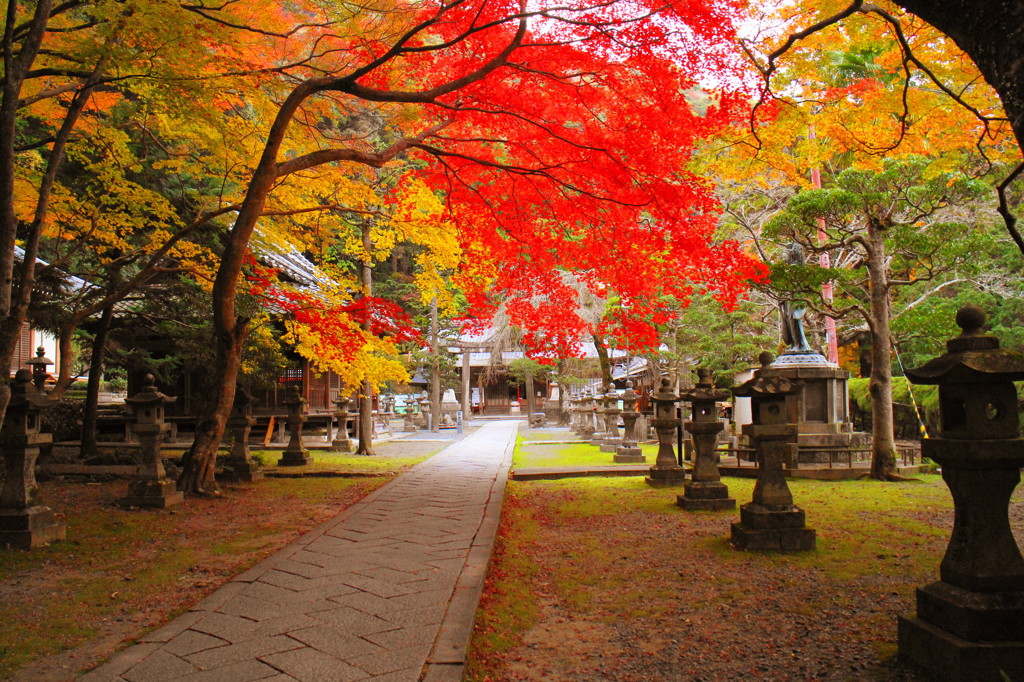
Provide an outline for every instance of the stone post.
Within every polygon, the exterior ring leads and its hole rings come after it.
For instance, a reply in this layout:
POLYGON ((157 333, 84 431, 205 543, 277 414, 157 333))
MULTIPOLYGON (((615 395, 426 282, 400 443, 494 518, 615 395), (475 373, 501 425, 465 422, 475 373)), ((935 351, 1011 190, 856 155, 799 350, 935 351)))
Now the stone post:
POLYGON ((16 373, 11 389, 11 397, 0 433, 0 444, 5 464, 5 479, 0 495, 0 547, 9 546, 21 549, 31 549, 66 537, 66 524, 55 522, 52 510, 43 504, 35 477, 35 466, 41 446, 52 441, 52 435, 40 433, 41 411, 54 403, 31 385, 32 373, 26 369, 20 369, 16 373))
POLYGON ((627 387, 622 396, 623 409, 621 413, 624 424, 624 430, 622 439, 615 452, 614 461, 618 463, 645 463, 646 459, 638 446, 635 434, 636 419, 640 416, 636 409, 637 396, 633 389, 633 381, 627 381, 627 387))
POLYGON ((720 421, 717 403, 727 396, 726 392, 714 390, 710 371, 705 368, 698 368, 698 382, 695 388, 682 396, 683 400, 690 402, 692 407, 692 418, 683 426, 691 435, 694 452, 691 480, 684 485, 684 495, 677 496, 677 504, 690 511, 699 510, 719 511, 735 508, 735 499, 729 497, 727 487, 721 480, 715 453, 718 437, 725 425, 720 421))
POLYGON ((165 405, 177 399, 163 394, 157 389, 154 376, 148 373, 143 380, 143 387, 137 394, 126 399, 135 419, 133 432, 140 442, 141 458, 136 480, 129 485, 128 494, 117 502, 124 507, 165 508, 181 503, 184 498, 183 493, 177 491, 175 481, 166 477, 162 459, 161 450, 163 440, 170 430, 170 425, 166 423, 164 413, 165 405))
POLYGON ((916 590, 917 617, 899 617, 898 635, 900 656, 927 669, 936 680, 1024 680, 1024 561, 1010 526, 1008 508, 1024 462, 1024 439, 1020 436, 1018 399, 1013 382, 1024 380, 1024 355, 1001 350, 997 338, 981 334, 986 314, 977 306, 968 306, 957 312, 956 321, 963 333, 947 343, 947 353, 906 374, 913 383, 939 385, 940 434, 922 441, 922 455, 941 464, 942 476, 954 497, 954 523, 949 545, 939 567, 940 580, 916 590))
POLYGON ((668 487, 682 485, 685 481, 685 469, 678 464, 673 447, 678 423, 675 413, 675 404, 680 398, 671 391, 671 379, 666 377, 661 380, 660 390, 651 396, 654 407, 654 416, 652 423, 658 436, 659 446, 655 465, 650 468, 648 477, 645 479, 648 485, 656 487, 668 487))
POLYGON ((306 400, 299 394, 298 386, 292 384, 289 389, 288 396, 283 402, 289 409, 287 424, 289 435, 289 442, 283 453, 282 457, 278 462, 278 466, 305 466, 313 463, 313 459, 304 446, 302 441, 303 431, 303 426, 307 419, 305 413, 306 400))
POLYGON ((331 451, 348 453, 353 451, 353 444, 349 436, 348 424, 350 416, 349 407, 351 403, 351 399, 340 392, 333 402, 336 406, 336 411, 334 416, 338 425, 335 437, 332 442, 330 448, 331 451))
POLYGON ((754 423, 744 426, 744 432, 752 441, 759 467, 751 502, 741 506, 741 521, 732 524, 731 543, 736 549, 792 552, 815 549, 816 531, 805 527, 805 512, 795 505, 784 474, 783 465, 797 440, 797 425, 787 421, 786 396, 796 390, 794 383, 783 377, 765 372, 773 359, 770 353, 762 353, 760 359, 762 366, 751 380, 734 390, 735 395, 752 398, 754 423))
POLYGON ((219 476, 222 480, 238 482, 252 482, 263 479, 264 475, 256 462, 252 460, 249 444, 249 436, 255 421, 252 415, 252 397, 245 388, 240 385, 236 387, 233 405, 227 424, 233 435, 233 444, 226 462, 225 470, 219 476))

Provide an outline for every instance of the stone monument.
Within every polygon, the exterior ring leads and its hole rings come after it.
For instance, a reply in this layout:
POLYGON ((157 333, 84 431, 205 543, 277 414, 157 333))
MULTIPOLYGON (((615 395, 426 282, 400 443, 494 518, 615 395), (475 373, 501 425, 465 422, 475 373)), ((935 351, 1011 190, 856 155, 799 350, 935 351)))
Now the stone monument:
MULTIPOLYGON (((825 357, 811 348, 805 334, 803 320, 806 308, 798 301, 784 301, 781 305, 781 335, 786 349, 772 364, 770 371, 791 381, 796 389, 786 398, 786 409, 790 422, 798 425, 798 434, 794 446, 786 456, 786 465, 792 468, 802 464, 829 463, 837 450, 845 450, 849 458, 859 437, 866 440, 866 435, 855 433, 849 415, 849 402, 847 384, 849 373, 828 361, 825 357)), ((786 261, 791 264, 804 263, 803 247, 795 243, 786 250, 786 261)))
POLYGON ((303 427, 307 419, 305 412, 306 401, 300 394, 297 386, 293 384, 289 387, 287 398, 281 402, 289 408, 287 420, 287 425, 289 433, 289 441, 283 453, 282 457, 278 462, 278 466, 305 466, 313 463, 313 458, 303 444, 303 427))
POLYGON ((156 387, 155 376, 147 373, 143 380, 143 388, 135 395, 125 399, 135 417, 133 432, 140 442, 141 458, 136 480, 129 485, 128 494, 117 502, 124 507, 165 508, 181 503, 184 498, 183 493, 177 491, 175 481, 166 477, 161 454, 162 441, 170 431, 170 424, 166 423, 164 413, 165 405, 177 399, 161 393, 156 387))
POLYGON ((233 434, 233 442, 224 470, 219 477, 223 480, 241 482, 252 482, 263 479, 264 475, 256 462, 252 460, 249 444, 249 436, 255 421, 252 415, 252 397, 245 388, 239 385, 236 389, 232 410, 227 422, 227 426, 233 434))
POLYGON ((621 413, 624 425, 624 430, 621 442, 615 452, 614 461, 618 463, 645 463, 646 459, 638 445, 635 433, 636 420, 640 415, 636 410, 637 396, 633 389, 633 381, 627 381, 627 387, 622 396, 623 409, 621 413))
POLYGON ((1024 380, 1024 356, 1000 349, 997 338, 981 334, 986 314, 974 305, 960 309, 955 320, 962 330, 961 335, 947 342, 947 353, 905 374, 914 383, 939 385, 940 435, 923 441, 922 455, 939 463, 954 501, 954 524, 949 544, 939 568, 940 580, 917 590, 917 618, 899 617, 898 635, 900 656, 927 669, 938 680, 1024 680, 1024 561, 1009 524, 1008 505, 1024 464, 1024 440, 1020 433, 1020 415, 1014 381, 1024 380))
POLYGON ((601 445, 607 437, 605 416, 606 394, 596 390, 592 399, 592 410, 594 429, 590 437, 591 444, 600 448, 601 445))
POLYGON ((11 389, 11 396, 0 434, 0 444, 5 464, 5 479, 0 495, 0 547, 9 546, 21 549, 31 549, 66 537, 66 524, 55 522, 53 511, 43 504, 35 476, 35 466, 41 446, 52 442, 52 435, 40 433, 41 411, 54 403, 31 384, 32 374, 28 369, 21 369, 16 372, 11 389))
POLYGON ((783 462, 794 447, 797 435, 797 425, 788 420, 792 417, 787 410, 787 400, 797 389, 793 382, 783 376, 765 371, 773 361, 770 353, 762 353, 760 357, 761 367, 751 380, 733 390, 734 394, 751 398, 754 423, 743 426, 743 431, 752 442, 759 467, 751 502, 742 505, 740 522, 732 524, 731 544, 739 550, 769 550, 789 552, 814 549, 816 541, 815 531, 805 527, 805 513, 795 505, 783 471, 783 462))
POLYGON ((719 415, 717 403, 728 395, 724 391, 715 390, 711 378, 711 372, 705 368, 698 368, 698 384, 694 389, 682 395, 682 399, 692 404, 692 417, 683 426, 691 434, 694 452, 694 462, 690 481, 685 484, 683 495, 677 497, 677 504, 687 510, 702 510, 717 511, 735 508, 735 499, 729 497, 727 487, 721 480, 715 457, 717 440, 724 427, 719 415))
POLYGON ((660 389, 650 397, 655 406, 652 422, 658 436, 659 446, 655 465, 651 467, 645 480, 647 484, 656 487, 668 487, 682 485, 685 481, 685 469, 678 464, 673 447, 673 441, 680 423, 676 416, 675 404, 681 399, 671 391, 669 378, 665 377, 661 381, 660 389))
POLYGON ((581 410, 579 436, 584 440, 589 441, 594 433, 593 398, 590 389, 587 389, 581 397, 580 410, 581 410))

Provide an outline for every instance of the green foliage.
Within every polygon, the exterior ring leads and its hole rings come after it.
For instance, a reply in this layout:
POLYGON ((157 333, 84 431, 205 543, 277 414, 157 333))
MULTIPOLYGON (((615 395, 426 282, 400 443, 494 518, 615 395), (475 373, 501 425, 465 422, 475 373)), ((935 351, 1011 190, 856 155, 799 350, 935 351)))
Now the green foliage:
POLYGON ((541 379, 545 379, 551 375, 552 369, 550 365, 543 364, 531 358, 525 357, 510 361, 507 366, 507 372, 513 385, 520 385, 524 384, 529 376, 535 380, 541 379))

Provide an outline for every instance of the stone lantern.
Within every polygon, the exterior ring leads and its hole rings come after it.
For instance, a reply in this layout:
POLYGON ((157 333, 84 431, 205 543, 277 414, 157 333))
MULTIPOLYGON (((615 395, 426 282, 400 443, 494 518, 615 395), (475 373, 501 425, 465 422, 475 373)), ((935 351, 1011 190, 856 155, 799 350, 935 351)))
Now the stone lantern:
POLYGON ((252 482, 262 479, 264 475, 257 463, 252 460, 249 445, 249 436, 255 421, 252 415, 252 397, 243 386, 237 385, 232 409, 227 422, 227 427, 231 430, 233 437, 233 444, 226 463, 225 471, 219 475, 223 480, 241 482, 252 482))
POLYGON ((184 498, 183 493, 177 491, 175 481, 166 477, 161 454, 162 441, 170 431, 170 425, 165 420, 165 405, 177 399, 161 393, 156 386, 155 377, 147 373, 143 380, 143 387, 137 394, 125 399, 135 419, 132 430, 140 442, 141 458, 136 480, 129 485, 127 496, 118 500, 119 505, 130 507, 165 508, 181 503, 184 498))
POLYGON ((416 422, 417 426, 423 429, 429 429, 431 426, 429 422, 430 406, 430 400, 426 391, 423 391, 417 401, 418 409, 416 416, 416 422))
POLYGON ((618 407, 618 403, 619 397, 613 387, 603 398, 604 407, 605 437, 602 441, 600 447, 601 452, 615 453, 621 442, 621 437, 618 430, 618 419, 622 411, 618 407))
POLYGON ((25 363, 31 366, 32 382, 39 393, 44 392, 45 381, 47 377, 47 367, 55 363, 45 356, 45 349, 42 345, 36 348, 36 356, 25 363))
POLYGON ((300 395, 298 385, 292 384, 289 389, 286 399, 281 402, 288 407, 287 425, 289 433, 289 441, 283 453, 282 457, 278 462, 278 466, 305 466, 310 464, 314 461, 302 443, 303 427, 307 419, 305 412, 306 400, 300 395))
POLYGON ((592 398, 590 390, 588 389, 581 394, 579 404, 579 419, 580 425, 578 429, 579 436, 585 441, 589 441, 593 434, 594 430, 594 424, 592 410, 592 398))
POLYGON ((731 542, 736 549, 747 550, 803 551, 814 549, 816 542, 815 530, 805 527, 805 512, 795 505, 784 474, 783 463, 796 445, 798 427, 790 418, 790 413, 787 409, 787 398, 798 388, 796 384, 785 377, 766 371, 773 360, 771 353, 762 353, 759 359, 762 365, 751 380, 732 390, 736 396, 751 398, 754 423, 743 426, 743 431, 752 441, 759 468, 751 502, 741 506, 741 521, 732 525, 731 542))
POLYGON ((727 396, 726 392, 715 390, 711 378, 711 372, 705 368, 698 368, 698 382, 695 388, 682 396, 683 400, 690 402, 692 406, 692 418, 683 426, 691 435, 694 445, 694 464, 690 481, 685 484, 684 495, 677 496, 677 504, 687 510, 708 510, 715 511, 735 508, 735 499, 728 497, 728 487, 722 482, 715 458, 715 450, 719 433, 725 428, 719 417, 718 402, 727 396))
POLYGON ((1000 349, 998 339, 982 334, 985 313, 977 306, 968 306, 957 312, 956 320, 962 335, 947 342, 947 353, 906 374, 914 384, 938 384, 941 433, 922 442, 922 454, 939 463, 954 501, 954 526, 946 553, 940 564, 940 580, 917 590, 917 618, 899 618, 899 655, 929 670, 937 679, 960 680, 1024 679, 1024 561, 1009 524, 1008 506, 1024 465, 1024 440, 1020 434, 1017 395, 1013 382, 1024 380, 1024 356, 1000 349))
POLYGON ((627 388, 621 397, 623 405, 621 413, 624 425, 624 431, 621 442, 615 452, 614 461, 618 463, 645 463, 646 459, 638 446, 635 431, 636 420, 641 415, 636 411, 637 395, 633 389, 633 381, 627 381, 627 388))
POLYGON ((336 435, 331 444, 330 450, 338 452, 348 453, 353 451, 353 445, 349 435, 348 424, 350 417, 350 409, 351 399, 340 392, 333 402, 336 406, 335 418, 338 425, 336 435))
POLYGON ((0 547, 7 545, 21 549, 34 548, 66 537, 66 525, 55 521, 52 510, 42 504, 39 490, 35 477, 35 464, 40 452, 40 447, 52 441, 52 436, 40 432, 42 410, 52 405, 52 401, 31 386, 32 373, 26 369, 19 369, 11 387, 11 397, 0 433, 0 445, 5 463, 5 480, 0 496, 0 547))
POLYGON ((661 379, 661 387, 651 397, 654 407, 654 415, 651 422, 658 436, 659 446, 655 465, 650 468, 648 477, 644 480, 653 487, 668 487, 682 485, 685 481, 685 469, 678 464, 673 447, 673 440, 679 424, 676 414, 675 404, 681 399, 670 389, 670 380, 666 377, 661 379))

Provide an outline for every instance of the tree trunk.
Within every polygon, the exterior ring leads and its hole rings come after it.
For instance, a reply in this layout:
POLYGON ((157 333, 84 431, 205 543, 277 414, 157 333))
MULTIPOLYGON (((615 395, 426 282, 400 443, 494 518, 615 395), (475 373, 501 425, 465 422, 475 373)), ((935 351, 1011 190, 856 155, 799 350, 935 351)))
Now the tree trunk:
MULTIPOLYGON (((994 0, 902 0, 898 4, 931 24, 951 38, 974 62, 987 81, 998 93, 1020 148, 1024 151, 1024 46, 1024 4, 1017 2, 998 2, 994 0)), ((1022 253, 1024 253, 1024 239, 1016 225, 1016 218, 1004 216, 1007 229, 1022 253)))
POLYGON ((183 469, 178 481, 179 489, 196 495, 207 496, 220 494, 216 480, 216 458, 233 403, 237 378, 242 358, 242 348, 248 328, 246 321, 239 321, 235 326, 235 333, 217 339, 215 363, 213 370, 213 401, 197 422, 195 438, 192 445, 183 458, 183 469))
POLYGON ((437 299, 435 295, 431 300, 430 322, 431 365, 430 390, 431 431, 437 434, 440 430, 441 406, 440 355, 439 338, 439 325, 437 299))
MULTIPOLYGON (((360 455, 373 455, 373 432, 372 405, 373 387, 371 382, 367 379, 362 382, 362 388, 359 400, 359 435, 357 448, 355 454, 360 455)), ((368 298, 372 296, 372 262, 370 255, 373 246, 370 237, 370 226, 368 222, 364 222, 362 229, 362 241, 365 254, 365 258, 362 263, 361 276, 364 292, 364 296, 368 298)), ((371 329, 369 310, 362 326, 368 333, 371 329)))
POLYGON ((97 444, 97 424, 98 396, 104 371, 106 341, 113 316, 113 305, 104 308, 93 342, 91 352, 90 365, 80 438, 80 455, 83 459, 93 457, 99 454, 97 444))
POLYGON ((870 245, 870 255, 867 261, 870 283, 871 330, 872 342, 872 371, 869 383, 872 411, 872 451, 871 478, 879 480, 892 480, 897 477, 892 396, 892 387, 890 318, 891 314, 887 270, 888 266, 885 245, 885 224, 869 216, 867 238, 870 245))
POLYGON ((536 411, 535 398, 535 385, 533 371, 528 368, 525 374, 525 388, 527 403, 527 424, 536 411))
POLYGON ((595 333, 592 336, 598 358, 602 381, 602 389, 604 393, 608 392, 612 386, 611 363, 608 351, 604 343, 603 337, 595 333))

